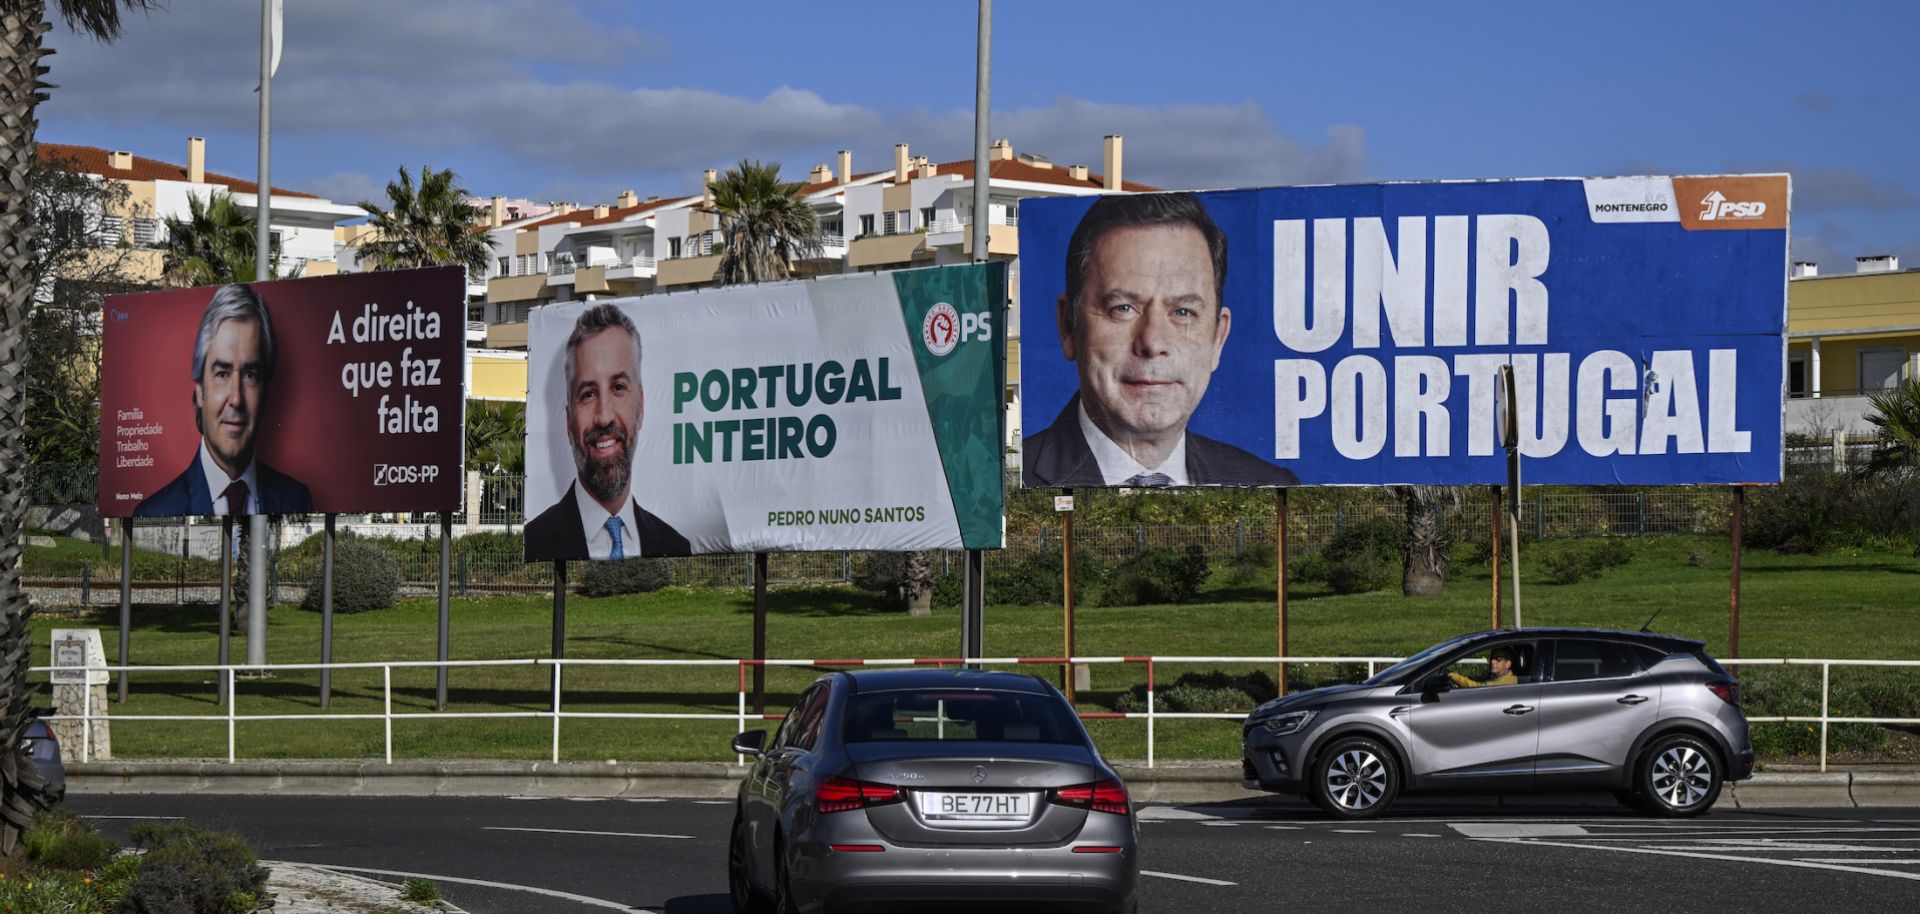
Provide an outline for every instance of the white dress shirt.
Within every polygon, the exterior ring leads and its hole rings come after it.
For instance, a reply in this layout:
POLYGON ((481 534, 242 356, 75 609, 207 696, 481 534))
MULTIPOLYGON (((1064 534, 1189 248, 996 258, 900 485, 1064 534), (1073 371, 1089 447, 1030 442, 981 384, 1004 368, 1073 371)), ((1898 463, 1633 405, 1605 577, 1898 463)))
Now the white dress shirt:
MULTIPOLYGON (((612 515, 598 502, 584 491, 584 486, 576 482, 573 489, 582 521, 590 559, 606 559, 611 557, 613 538, 606 525, 612 515)), ((625 499, 618 517, 621 525, 621 539, 624 558, 640 557, 641 553, 637 530, 637 519, 633 501, 630 497, 625 499)))
MULTIPOLYGON (((215 461, 203 437, 198 458, 206 480, 212 500, 213 513, 219 517, 231 513, 224 493, 234 480, 225 473, 215 461)), ((257 477, 258 459, 251 461, 238 480, 246 484, 248 495, 246 504, 242 513, 250 515, 261 513, 257 477)))
POLYGON ((1189 485, 1185 455, 1186 436, 1184 432, 1175 447, 1158 468, 1147 468, 1104 434, 1091 419, 1082 402, 1077 410, 1080 429, 1100 469, 1104 482, 1111 487, 1121 485, 1134 476, 1151 473, 1162 473, 1170 478, 1172 487, 1189 485))

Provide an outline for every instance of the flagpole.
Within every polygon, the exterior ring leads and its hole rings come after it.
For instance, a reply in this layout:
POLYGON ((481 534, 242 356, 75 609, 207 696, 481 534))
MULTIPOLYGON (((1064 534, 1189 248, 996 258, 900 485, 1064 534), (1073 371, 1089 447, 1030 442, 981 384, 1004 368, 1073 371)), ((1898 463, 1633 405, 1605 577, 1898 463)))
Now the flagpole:
MULTIPOLYGON (((262 12, 260 59, 258 160, 258 179, 256 217, 256 282, 266 280, 270 274, 270 223, 271 219, 269 154, 270 140, 270 88, 274 26, 274 0, 261 0, 262 12)), ((253 513, 248 516, 249 559, 246 663, 251 667, 266 664, 267 592, 268 574, 266 540, 268 533, 268 519, 264 514, 253 513)))

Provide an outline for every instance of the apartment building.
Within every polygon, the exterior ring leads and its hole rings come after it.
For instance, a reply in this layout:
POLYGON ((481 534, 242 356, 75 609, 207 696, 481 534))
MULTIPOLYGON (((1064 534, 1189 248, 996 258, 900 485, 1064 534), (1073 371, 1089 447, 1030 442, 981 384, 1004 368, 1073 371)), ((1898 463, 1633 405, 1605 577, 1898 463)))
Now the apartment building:
POLYGON ((1899 258, 1889 255, 1858 257, 1854 274, 1820 276, 1812 263, 1794 263, 1789 290, 1786 432, 1826 437, 1836 432, 1857 435, 1870 434, 1871 394, 1920 376, 1920 270, 1901 270, 1899 258))
MULTIPOLYGON (((97 147, 46 143, 38 144, 41 160, 69 162, 79 172, 97 180, 121 182, 130 190, 125 212, 104 214, 108 234, 131 248, 125 261, 134 281, 158 283, 162 272, 161 246, 166 240, 165 218, 186 219, 191 197, 205 202, 217 190, 229 192, 236 205, 258 216, 258 185, 254 182, 206 170, 206 140, 192 136, 187 142, 185 165, 97 147)), ((356 206, 338 204, 313 194, 275 187, 270 198, 270 230, 280 245, 279 270, 282 276, 323 276, 339 272, 335 248, 335 226, 364 215, 356 206)))

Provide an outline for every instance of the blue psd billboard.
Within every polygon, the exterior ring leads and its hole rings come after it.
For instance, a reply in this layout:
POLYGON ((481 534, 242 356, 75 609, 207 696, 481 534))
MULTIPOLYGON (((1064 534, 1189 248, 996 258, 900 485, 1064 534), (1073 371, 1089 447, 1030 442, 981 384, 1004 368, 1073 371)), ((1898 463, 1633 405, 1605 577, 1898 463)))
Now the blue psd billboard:
POLYGON ((1502 366, 1513 366, 1519 439, 1528 484, 1775 484, 1781 479, 1789 186, 1785 174, 1413 183, 1030 199, 1020 204, 1022 484, 1035 487, 1497 484, 1507 479, 1496 427, 1495 388, 1502 366))

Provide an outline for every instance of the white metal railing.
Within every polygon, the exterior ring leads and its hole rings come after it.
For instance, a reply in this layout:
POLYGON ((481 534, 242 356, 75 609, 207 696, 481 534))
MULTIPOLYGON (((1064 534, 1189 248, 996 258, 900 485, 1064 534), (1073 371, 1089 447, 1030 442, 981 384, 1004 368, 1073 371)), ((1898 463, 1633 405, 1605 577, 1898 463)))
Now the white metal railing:
POLYGON ((549 275, 557 276, 570 275, 575 272, 575 263, 570 260, 556 260, 549 266, 549 275))
MULTIPOLYGON (((935 220, 928 225, 928 231, 934 233, 961 231, 971 226, 974 222, 971 217, 961 218, 949 217, 935 220)), ((990 218, 989 225, 1003 225, 1013 227, 1018 227, 1018 214, 1010 213, 1005 215, 990 218)))
MULTIPOLYGON (((1145 665, 1147 709, 1143 712, 1078 712, 1082 720, 1131 719, 1146 721, 1147 767, 1154 767, 1156 721, 1189 719, 1242 720, 1251 712, 1163 712, 1156 709, 1156 671, 1162 664, 1262 665, 1365 664, 1369 679, 1383 663, 1389 665, 1405 658, 1385 656, 1079 656, 1061 657, 825 659, 526 659, 273 664, 256 666, 232 665, 96 666, 32 667, 30 673, 111 673, 217 672, 224 683, 224 715, 162 715, 94 714, 90 687, 83 689, 81 715, 43 715, 42 721, 81 721, 81 761, 91 761, 92 721, 202 721, 226 724, 228 763, 237 760, 237 725, 242 722, 300 720, 383 720, 385 762, 393 762, 393 721, 413 719, 545 719, 552 721, 550 759, 560 761, 561 719, 731 721, 743 732, 749 720, 782 720, 785 714, 748 712, 748 670, 757 667, 888 667, 981 665, 990 666, 1145 665), (568 711, 564 705, 563 684, 567 667, 734 667, 737 672, 737 700, 733 713, 568 711), (535 667, 553 670, 549 708, 540 711, 393 711, 393 670, 453 668, 535 667), (325 711, 296 714, 239 714, 238 672, 372 670, 382 670, 382 712, 377 714, 325 711)), ((1827 769, 1829 727, 1834 724, 1920 725, 1920 718, 1835 717, 1830 714, 1832 667, 1879 667, 1920 668, 1920 660, 1803 659, 1723 659, 1724 666, 1818 666, 1821 670, 1820 715, 1748 717, 1750 723, 1817 723, 1820 727, 1820 771, 1827 769)))

